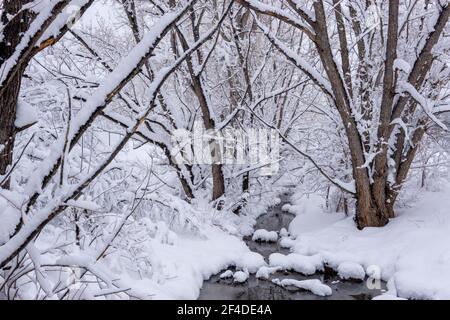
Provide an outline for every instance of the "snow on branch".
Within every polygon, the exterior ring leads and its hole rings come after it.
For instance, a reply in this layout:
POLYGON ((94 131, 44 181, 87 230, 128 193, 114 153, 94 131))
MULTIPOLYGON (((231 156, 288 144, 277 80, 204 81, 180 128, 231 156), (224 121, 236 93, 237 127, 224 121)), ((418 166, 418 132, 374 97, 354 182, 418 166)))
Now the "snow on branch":
POLYGON ((324 93, 333 98, 332 88, 328 80, 323 77, 320 73, 305 60, 275 37, 266 26, 264 26, 255 16, 255 20, 258 26, 264 33, 269 40, 286 58, 300 69, 317 85, 321 88, 324 93))
POLYGON ((295 151, 305 158, 318 170, 321 175, 334 185, 343 191, 353 195, 356 191, 354 181, 344 182, 340 180, 330 176, 311 156, 301 150, 291 141, 284 135, 281 132, 278 128, 271 124, 266 121, 261 117, 249 106, 245 105, 250 112, 254 116, 261 122, 266 126, 277 132, 281 139, 295 151))
MULTIPOLYGON (((309 25, 304 23, 303 21, 288 13, 286 11, 271 5, 266 4, 256 0, 238 0, 239 3, 253 10, 263 14, 278 18, 278 19, 303 31, 311 37, 313 37, 315 33, 309 25)), ((302 11, 300 6, 297 6, 296 12, 300 13, 303 19, 304 19, 309 23, 315 22, 315 17, 313 17, 308 13, 302 11)))
MULTIPOLYGON (((15 49, 14 53, 0 66, 0 95, 2 95, 9 82, 14 76, 31 57, 34 53, 36 46, 41 45, 39 41, 48 29, 64 10, 66 8, 73 3, 73 7, 83 7, 92 2, 92 0, 54 0, 41 6, 39 13, 22 37, 20 42, 15 49)), ((66 15, 66 19, 56 25, 64 24, 64 25, 68 22, 66 15)))
POLYGON ((449 131, 446 125, 434 115, 434 102, 431 101, 422 96, 411 84, 407 82, 402 82, 399 87, 402 91, 408 93, 414 101, 415 101, 421 106, 423 110, 430 119, 445 131, 449 131))
POLYGON ((223 22, 231 7, 231 4, 218 23, 209 32, 186 51, 168 67, 163 68, 159 70, 150 86, 151 103, 147 109, 142 111, 135 119, 134 123, 124 136, 115 144, 110 155, 98 164, 96 168, 81 178, 78 183, 65 187, 59 192, 42 208, 37 209, 25 223, 22 227, 7 243, 0 247, 0 267, 4 266, 28 245, 46 224, 67 208, 66 203, 71 200, 77 200, 87 186, 106 169, 132 137, 139 129, 155 106, 155 101, 157 94, 161 87, 169 77, 186 59, 190 55, 211 38, 211 36, 216 32, 223 22))
MULTIPOLYGON (((135 77, 161 40, 175 22, 176 23, 197 0, 191 0, 183 8, 176 12, 166 14, 157 21, 150 32, 138 43, 126 57, 122 59, 118 65, 108 77, 108 80, 102 83, 99 87, 87 100, 82 110, 78 112, 71 125, 69 134, 67 138, 71 147, 77 142, 83 132, 92 124, 95 119, 127 83, 135 77)), ((52 176, 59 164, 65 137, 60 137, 54 145, 53 150, 47 161, 39 164, 39 170, 36 170, 36 174, 30 181, 27 187, 29 192, 38 192, 47 179, 52 176)))

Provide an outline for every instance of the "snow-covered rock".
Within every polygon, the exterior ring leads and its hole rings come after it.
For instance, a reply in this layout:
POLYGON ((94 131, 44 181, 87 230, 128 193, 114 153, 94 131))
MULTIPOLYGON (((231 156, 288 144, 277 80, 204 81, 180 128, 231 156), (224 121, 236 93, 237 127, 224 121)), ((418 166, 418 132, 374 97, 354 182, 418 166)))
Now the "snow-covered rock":
POLYGON ((275 242, 278 240, 278 236, 277 232, 273 231, 269 231, 264 229, 259 229, 255 231, 252 238, 253 241, 270 242, 275 242))
POLYGON ((283 248, 290 248, 294 246, 295 242, 296 241, 290 238, 285 237, 280 240, 279 245, 283 248))
POLYGON ((273 279, 272 282, 276 284, 285 288, 288 287, 295 287, 300 289, 309 291, 314 294, 320 296, 328 296, 332 294, 332 289, 328 286, 324 284, 318 279, 299 280, 291 279, 285 279, 281 280, 277 279, 273 279))
POLYGON ((233 271, 229 270, 226 271, 220 274, 219 278, 221 279, 225 279, 233 277, 233 273, 234 275, 233 271))
POLYGON ((249 273, 248 272, 244 270, 245 271, 239 271, 235 272, 233 276, 234 282, 239 283, 243 283, 247 281, 249 277, 249 273))
POLYGON ((337 270, 338 274, 341 279, 349 279, 364 280, 366 274, 363 267, 359 264, 354 262, 346 261, 347 262, 343 262, 338 266, 337 270))
POLYGON ((313 275, 316 271, 323 270, 323 263, 322 259, 320 255, 308 256, 293 253, 288 255, 284 255, 279 253, 274 253, 269 256, 269 265, 272 267, 280 266, 285 270, 292 270, 299 273, 306 275, 313 275))
POLYGON ((282 268, 278 266, 279 267, 268 267, 264 266, 259 268, 256 274, 256 278, 268 280, 270 278, 270 274, 271 275, 281 270, 282 270, 282 268))
POLYGON ((289 233, 286 228, 282 228, 279 233, 280 237, 288 237, 289 235, 289 233))

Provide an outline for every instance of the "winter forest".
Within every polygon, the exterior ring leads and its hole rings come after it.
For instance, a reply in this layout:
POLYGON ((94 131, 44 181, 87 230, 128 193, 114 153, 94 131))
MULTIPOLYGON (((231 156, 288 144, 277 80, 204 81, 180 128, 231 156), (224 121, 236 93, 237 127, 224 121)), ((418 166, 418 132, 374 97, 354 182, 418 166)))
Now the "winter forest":
POLYGON ((0 300, 235 299, 450 299, 450 87, 450 0, 0 0, 0 300))

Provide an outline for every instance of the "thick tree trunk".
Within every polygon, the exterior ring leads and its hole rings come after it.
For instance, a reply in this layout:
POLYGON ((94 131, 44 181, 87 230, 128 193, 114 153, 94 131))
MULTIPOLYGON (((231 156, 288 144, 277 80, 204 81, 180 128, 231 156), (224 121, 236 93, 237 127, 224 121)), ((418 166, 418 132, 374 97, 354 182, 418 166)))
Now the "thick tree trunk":
POLYGON ((358 190, 356 198, 356 214, 355 218, 358 228, 362 229, 366 227, 380 227, 384 226, 388 223, 389 219, 387 217, 387 203, 385 203, 383 208, 378 207, 377 205, 379 197, 384 197, 384 195, 374 195, 371 191, 370 193, 360 192, 364 190, 358 190))
MULTIPOLYGON (((0 175, 6 174, 9 167, 12 163, 15 138, 15 123, 17 104, 22 76, 24 69, 23 67, 11 80, 3 92, 0 96, 0 175)), ((29 0, 5 0, 3 6, 3 12, 1 18, 2 24, 6 26, 3 31, 3 38, 0 44, 0 70, 6 60, 11 57, 20 41, 22 35, 28 28, 31 18, 27 10, 20 11, 23 5, 31 1, 29 0), (10 21, 9 17, 14 17, 10 21)), ((9 180, 1 187, 9 188, 9 180)))
MULTIPOLYGON (((9 166, 12 164, 12 160, 15 137, 15 125, 14 125, 16 114, 17 103, 20 85, 21 83, 21 75, 17 75, 11 83, 0 97, 0 169, 0 175, 6 174, 9 166)), ((2 187, 8 187, 7 184, 2 187)))

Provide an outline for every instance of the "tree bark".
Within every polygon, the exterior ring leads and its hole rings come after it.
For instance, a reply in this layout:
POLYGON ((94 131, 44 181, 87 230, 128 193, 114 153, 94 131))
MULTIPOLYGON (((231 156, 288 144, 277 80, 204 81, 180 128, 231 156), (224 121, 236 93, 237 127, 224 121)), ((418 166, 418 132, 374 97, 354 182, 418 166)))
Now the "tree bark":
MULTIPOLYGON (((15 138, 15 123, 17 105, 21 83, 22 75, 24 71, 24 67, 22 67, 19 73, 16 74, 6 86, 0 96, 0 175, 5 175, 9 167, 12 163, 15 138)), ((3 7, 4 10, 1 17, 2 24, 5 25, 3 32, 4 39, 0 42, 0 70, 5 61, 12 56, 21 39, 21 34, 27 30, 29 26, 31 18, 30 13, 26 10, 20 11, 23 5, 32 0, 5 0, 3 7), (10 20, 7 18, 12 16, 15 17, 10 20)), ((9 188, 9 180, 3 184, 3 188, 9 188)))

